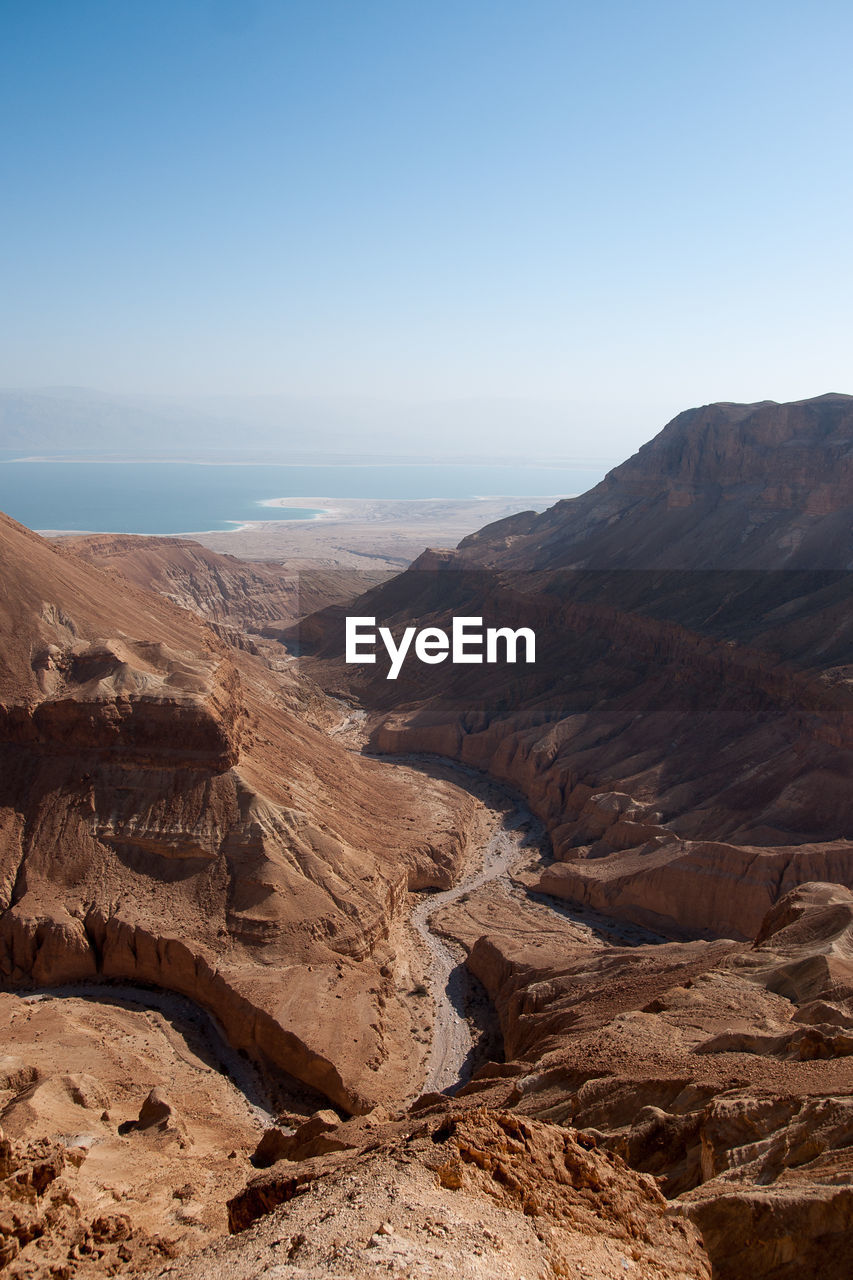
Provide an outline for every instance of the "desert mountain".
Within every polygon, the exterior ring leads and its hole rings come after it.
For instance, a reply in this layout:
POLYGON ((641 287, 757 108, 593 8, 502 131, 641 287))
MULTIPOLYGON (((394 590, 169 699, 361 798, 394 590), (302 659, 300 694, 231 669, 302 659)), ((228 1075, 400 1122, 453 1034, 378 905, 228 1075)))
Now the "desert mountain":
POLYGON ((714 404, 685 411, 587 494, 560 502, 543 514, 526 513, 492 525, 463 541, 459 552, 465 563, 515 568, 672 569, 853 569, 853 396, 831 394, 792 403, 714 404))
POLYGON ((425 666, 413 659, 397 681, 386 680, 387 660, 369 668, 341 664, 342 611, 330 610, 300 627, 301 642, 320 656, 306 664, 319 680, 348 683, 373 713, 374 747, 383 752, 436 751, 477 767, 520 790, 548 826, 557 860, 540 882, 547 891, 671 934, 750 938, 779 894, 806 880, 830 880, 853 886, 851 787, 853 772, 853 583, 848 564, 852 508, 853 397, 830 396, 791 405, 715 406, 684 413, 593 491, 545 512, 489 527, 451 552, 427 552, 410 570, 361 598, 347 612, 376 617, 398 633, 406 625, 449 627, 452 615, 482 616, 488 625, 530 626, 538 633, 536 665, 425 666), (696 570, 661 565, 696 562, 696 570))
POLYGON ((300 625, 301 660, 240 648, 240 630, 277 606, 275 579, 182 546, 132 540, 53 547, 8 521, 0 525, 3 761, 0 957, 7 989, 0 1013, 19 1058, 5 1058, 3 1168, 28 1205, 0 1221, 0 1246, 41 1278, 55 1265, 199 1276, 433 1274, 437 1267, 479 1280, 496 1275, 691 1276, 733 1280, 844 1280, 849 1269, 853 909, 853 667, 850 577, 839 539, 849 517, 850 400, 827 397, 793 406, 714 406, 683 415, 589 496, 488 529, 451 551, 434 553, 348 607, 326 607, 300 625), (282 1113, 262 1134, 225 1081, 203 1077, 203 1051, 157 1020, 101 1001, 90 1018, 74 1003, 29 1005, 77 979, 154 986, 200 1004, 281 1090, 282 1113), (534 666, 408 666, 399 680, 342 662, 343 613, 374 615, 397 632, 469 615, 538 632, 534 666), (95 1036, 119 1036, 146 1087, 135 1089, 117 1053, 90 1079, 85 1050, 95 1036), (108 1164, 125 1158, 146 1190, 119 1191, 108 1164), (222 1229, 225 1198, 233 1239, 180 1259, 222 1229), (135 1219, 95 1209, 118 1194, 128 1197, 135 1219), (439 891, 418 900, 405 933, 406 889, 439 891), (69 1046, 61 1070, 51 1056, 51 1039, 69 1046), (162 1060, 155 1072, 145 1052, 152 1036, 162 1060), (227 1116, 199 1118, 198 1108, 226 1106, 227 1116), (168 1097, 164 1063, 182 1092, 168 1097), (40 1238, 55 1244, 36 1266, 40 1238))
POLYGON ((449 627, 453 616, 479 616, 488 624, 536 629, 536 665, 451 667, 414 662, 392 683, 382 658, 373 668, 342 663, 342 610, 328 609, 299 628, 308 673, 331 688, 349 688, 366 712, 372 752, 433 752, 488 773, 520 793, 547 827, 551 848, 437 912, 433 926, 461 947, 499 1015, 505 1060, 481 1069, 453 1104, 504 1108, 565 1126, 658 1179, 675 1212, 698 1226, 721 1280, 845 1276, 853 1216, 848 1167, 853 1009, 850 930, 853 877, 853 602, 850 563, 853 398, 832 396, 793 405, 713 406, 683 414, 589 495, 489 527, 451 551, 427 552, 408 572, 368 593, 347 610, 391 627, 449 627))

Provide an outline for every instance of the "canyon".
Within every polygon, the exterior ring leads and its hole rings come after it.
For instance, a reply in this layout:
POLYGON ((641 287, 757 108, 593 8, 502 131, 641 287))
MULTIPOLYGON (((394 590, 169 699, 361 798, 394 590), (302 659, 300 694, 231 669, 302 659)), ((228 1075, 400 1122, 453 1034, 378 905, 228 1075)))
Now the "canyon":
POLYGON ((853 790, 853 612, 851 600, 853 397, 833 395, 789 405, 715 405, 683 414, 587 495, 493 524, 385 581, 318 575, 300 599, 284 566, 236 560, 182 540, 96 537, 49 542, 0 517, 0 756, 0 1014, 5 1030, 0 1264, 12 1275, 342 1276, 407 1275, 696 1277, 842 1280, 853 1239, 853 790), (345 662, 345 617, 374 617, 396 635, 469 617, 537 632, 536 665, 406 664, 398 677, 345 662))

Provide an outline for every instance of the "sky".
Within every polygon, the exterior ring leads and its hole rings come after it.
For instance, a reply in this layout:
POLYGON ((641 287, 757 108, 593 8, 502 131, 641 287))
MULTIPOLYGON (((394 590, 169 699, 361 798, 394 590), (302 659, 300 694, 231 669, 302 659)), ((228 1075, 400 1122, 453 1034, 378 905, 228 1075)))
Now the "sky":
POLYGON ((0 387, 74 386, 116 394, 270 403, 270 398, 370 406, 410 453, 413 434, 452 422, 469 452, 488 439, 491 411, 527 434, 530 449, 621 453, 684 408, 716 400, 790 399, 852 389, 853 200, 853 8, 845 2, 646 0, 430 0, 0 0, 0 235, 0 387))

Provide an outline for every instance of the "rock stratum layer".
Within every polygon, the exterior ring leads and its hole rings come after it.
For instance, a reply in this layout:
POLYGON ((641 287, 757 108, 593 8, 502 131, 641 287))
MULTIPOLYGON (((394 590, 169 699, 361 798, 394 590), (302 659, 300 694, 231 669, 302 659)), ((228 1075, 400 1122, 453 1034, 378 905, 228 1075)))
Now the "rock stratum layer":
POLYGON ((853 396, 830 394, 785 405, 770 401, 753 404, 718 403, 685 411, 586 495, 560 502, 542 515, 527 512, 487 527, 460 543, 462 554, 477 563, 521 568, 676 569, 852 569, 851 532, 853 528, 853 396))
POLYGON ((286 682, 258 660, 227 646, 189 613, 87 564, 2 517, 0 524, 0 756, 0 973, 7 986, 121 979, 171 990, 195 999, 218 1018, 232 1044, 353 1111, 417 1088, 420 1064, 412 1058, 408 1009, 396 986, 386 938, 409 886, 446 885, 464 848, 466 799, 437 781, 415 788, 374 761, 355 759, 285 709, 290 695, 286 682), (340 1010, 347 1009, 347 1034, 341 1035, 340 1010))
POLYGON ((61 538, 58 546, 145 589, 156 591, 168 600, 202 617, 221 637, 242 648, 251 647, 248 635, 273 635, 302 616, 334 602, 350 599, 387 575, 370 570, 348 571, 324 566, 289 562, 250 561, 212 550, 188 538, 99 534, 61 538))

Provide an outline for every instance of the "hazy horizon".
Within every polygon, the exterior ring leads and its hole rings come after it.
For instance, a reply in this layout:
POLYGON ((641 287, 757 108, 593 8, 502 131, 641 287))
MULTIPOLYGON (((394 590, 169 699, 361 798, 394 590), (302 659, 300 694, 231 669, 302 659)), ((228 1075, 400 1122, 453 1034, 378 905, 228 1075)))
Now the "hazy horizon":
POLYGON ((142 395, 119 396, 81 387, 0 388, 0 455, 67 457, 232 462, 289 461, 294 465, 391 460, 451 464, 494 461, 523 467, 578 464, 608 470, 626 460, 665 426, 670 417, 653 420, 626 407, 620 416, 605 405, 544 405, 521 401, 467 401, 412 404, 367 400, 304 400, 291 397, 173 397, 142 395))
POLYGON ((808 7, 765 0, 695 10, 664 0, 640 7, 618 0, 594 8, 555 0, 442 3, 420 10, 379 0, 365 7, 332 0, 321 6, 260 0, 162 0, 118 8, 104 0, 7 5, 0 16, 5 58, 0 97, 8 127, 1 144, 7 182, 0 378, 10 396, 65 396, 67 449, 86 424, 74 417, 74 396, 102 397, 104 433, 234 431, 232 447, 279 448, 427 456, 601 457, 619 462, 683 409, 714 401, 793 400, 845 389, 853 328, 848 305, 853 172, 846 162, 853 114, 847 83, 853 12, 832 0, 808 7), (105 413, 126 400, 127 420, 105 413))
POLYGON ((551 459, 604 461, 614 465, 660 429, 664 422, 641 422, 627 405, 621 413, 603 406, 476 399, 427 402, 384 401, 374 398, 303 398, 282 396, 198 397, 112 394, 86 387, 42 387, 38 388, 0 388, 0 450, 58 453, 174 454, 190 450, 194 455, 253 452, 273 456, 370 455, 427 459, 491 456, 533 464, 551 459))

